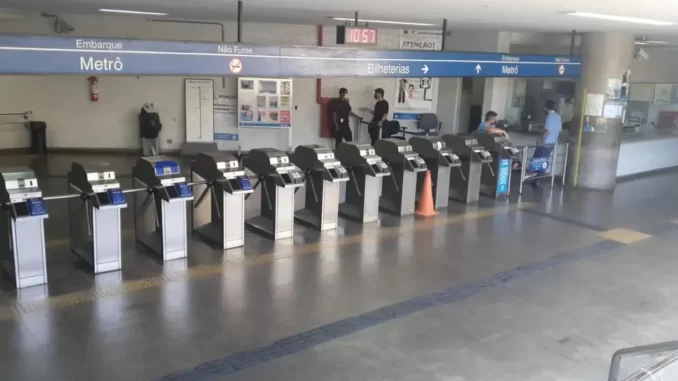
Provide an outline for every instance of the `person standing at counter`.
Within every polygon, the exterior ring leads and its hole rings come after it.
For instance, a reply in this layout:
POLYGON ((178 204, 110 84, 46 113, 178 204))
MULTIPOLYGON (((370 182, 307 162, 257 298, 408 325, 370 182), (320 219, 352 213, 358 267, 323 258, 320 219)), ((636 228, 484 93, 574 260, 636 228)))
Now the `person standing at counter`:
POLYGON ((485 116, 485 121, 480 123, 478 127, 477 131, 487 133, 493 135, 501 135, 508 136, 508 134, 502 129, 496 127, 496 123, 498 114, 493 111, 488 111, 485 116))
POLYGON ((333 129, 333 134, 332 134, 336 141, 335 147, 343 141, 350 142, 352 141, 352 132, 349 125, 349 115, 359 119, 362 119, 353 112, 349 101, 347 97, 348 91, 345 87, 339 90, 339 97, 335 99, 332 104, 333 129))
MULTIPOLYGON (((529 170, 531 171, 526 174, 526 178, 532 178, 543 174, 547 168, 541 166, 540 169, 534 170, 537 165, 532 165, 536 161, 543 163, 548 163, 548 159, 552 153, 554 146, 558 142, 559 136, 562 130, 562 118, 555 110, 555 102, 552 100, 548 100, 545 104, 546 119, 545 120, 544 131, 537 141, 537 147, 535 150, 529 170)), ((532 187, 539 187, 538 179, 532 182, 532 187)))
POLYGON ((372 120, 368 129, 369 134, 371 138, 371 144, 374 145, 381 135, 381 131, 386 121, 389 110, 389 104, 384 98, 385 91, 378 87, 374 92, 374 98, 376 102, 373 110, 365 109, 365 111, 370 112, 373 116, 372 120))

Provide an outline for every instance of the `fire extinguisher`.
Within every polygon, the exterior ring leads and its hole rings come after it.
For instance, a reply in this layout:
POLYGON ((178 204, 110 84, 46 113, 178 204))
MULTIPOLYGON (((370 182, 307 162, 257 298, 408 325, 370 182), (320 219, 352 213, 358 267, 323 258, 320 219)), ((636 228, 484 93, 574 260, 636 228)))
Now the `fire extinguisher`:
POLYGON ((99 78, 96 76, 90 76, 88 79, 90 86, 90 100, 93 102, 98 102, 99 98, 99 78))

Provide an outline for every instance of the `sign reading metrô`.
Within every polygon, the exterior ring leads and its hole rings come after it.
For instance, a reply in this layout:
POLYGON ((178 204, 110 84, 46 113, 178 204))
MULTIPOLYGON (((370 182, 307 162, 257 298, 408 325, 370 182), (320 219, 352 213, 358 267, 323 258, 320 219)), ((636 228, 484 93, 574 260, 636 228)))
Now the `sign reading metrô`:
POLYGON ((368 50, 341 48, 257 46, 241 44, 192 42, 151 41, 114 39, 21 36, 0 35, 0 73, 7 74, 187 75, 200 76, 309 77, 420 77, 424 75, 431 77, 579 77, 581 70, 579 57, 545 56, 531 55, 527 56, 496 53, 469 53, 415 50, 368 50))

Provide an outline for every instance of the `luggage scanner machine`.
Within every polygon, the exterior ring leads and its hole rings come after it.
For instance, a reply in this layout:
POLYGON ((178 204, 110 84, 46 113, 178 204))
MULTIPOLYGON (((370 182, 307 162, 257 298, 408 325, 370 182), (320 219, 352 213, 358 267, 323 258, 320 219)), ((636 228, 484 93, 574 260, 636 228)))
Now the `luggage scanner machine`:
POLYGON ((34 171, 26 167, 19 168, 0 168, 0 262, 3 268, 13 279, 17 288, 22 288, 47 283, 47 276, 45 252, 44 220, 48 217, 34 171))
POLYGON ((161 256, 163 261, 165 261, 187 257, 187 216, 186 203, 193 200, 192 189, 181 174, 179 165, 172 159, 160 157, 146 157, 138 159, 133 171, 134 181, 147 189, 147 197, 139 207, 140 193, 136 193, 134 199, 135 227, 136 241, 161 256), (152 209, 153 218, 152 219, 148 210, 152 209))
POLYGON ((254 188, 261 184, 263 188, 261 194, 261 215, 246 220, 246 225, 259 232, 271 237, 275 240, 293 236, 294 216, 294 199, 295 189, 303 186, 303 179, 298 167, 291 163, 286 153, 272 148, 252 149, 244 159, 244 166, 259 178, 254 188))
POLYGON ((485 133, 478 132, 471 134, 491 153, 493 160, 493 171, 482 171, 480 189, 481 194, 494 198, 507 197, 510 192, 512 165, 513 161, 520 161, 521 155, 519 150, 513 147, 508 137, 499 135, 493 135, 485 133))
MULTIPOLYGON (((441 138, 436 136, 430 137, 426 137, 412 136, 409 141, 413 149, 423 158, 431 172, 431 176, 433 185, 433 199, 436 210, 448 207, 449 198, 450 178, 452 168, 461 173, 461 161, 457 155, 449 148, 441 138)), ((418 176, 417 187, 419 190, 423 185, 423 176, 418 176)))
POLYGON ((346 192, 345 201, 339 205, 339 215, 360 223, 366 223, 379 220, 378 216, 382 177, 392 175, 388 165, 375 153, 375 149, 370 144, 359 144, 351 142, 338 144, 334 155, 349 172, 349 182, 346 186, 346 192))
POLYGON ((443 135, 443 139, 448 147, 452 149, 460 158, 462 163, 461 167, 462 171, 458 173, 452 172, 450 182, 450 196, 467 204, 476 203, 479 199, 480 182, 483 163, 487 165, 487 169, 491 171, 492 156, 473 136, 452 135, 443 135))
POLYGON ((338 224, 338 215, 340 183, 349 181, 348 172, 334 156, 334 152, 330 149, 317 145, 305 145, 297 147, 292 157, 294 164, 306 173, 306 185, 305 208, 295 212, 295 220, 317 227, 321 231, 325 230, 336 229, 338 224))
POLYGON ((192 182, 207 182, 203 185, 196 185, 196 195, 202 187, 202 193, 194 203, 193 218, 193 231, 207 240, 218 245, 222 250, 244 246, 245 195, 254 192, 251 183, 245 172, 234 155, 222 152, 200 153, 192 164, 192 182), (210 202, 205 202, 209 194, 210 202))
POLYGON ((90 164, 73 163, 68 175, 69 189, 70 194, 80 194, 80 199, 69 199, 69 210, 70 218, 69 223, 71 251, 80 257, 91 266, 95 274, 118 270, 122 268, 121 249, 121 209, 128 207, 119 182, 116 179, 113 169, 107 164, 90 164))
POLYGON ((423 172, 427 170, 427 166, 425 162, 413 149, 408 141, 397 139, 382 139, 375 142, 375 150, 377 155, 381 156, 391 169, 393 181, 382 183, 383 189, 379 204, 380 208, 385 211, 400 216, 413 214, 415 210, 417 177, 418 172, 423 172))

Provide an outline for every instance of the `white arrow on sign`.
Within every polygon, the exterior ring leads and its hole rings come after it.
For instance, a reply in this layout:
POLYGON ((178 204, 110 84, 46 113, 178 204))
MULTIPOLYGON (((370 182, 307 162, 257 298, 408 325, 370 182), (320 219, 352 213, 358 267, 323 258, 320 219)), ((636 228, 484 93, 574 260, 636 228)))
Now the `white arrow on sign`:
POLYGON ((425 64, 423 68, 421 69, 425 75, 426 74, 427 74, 429 70, 428 66, 425 64))
POLYGON ((482 67, 478 64, 475 68, 475 69, 477 73, 478 75, 482 69, 482 67))

